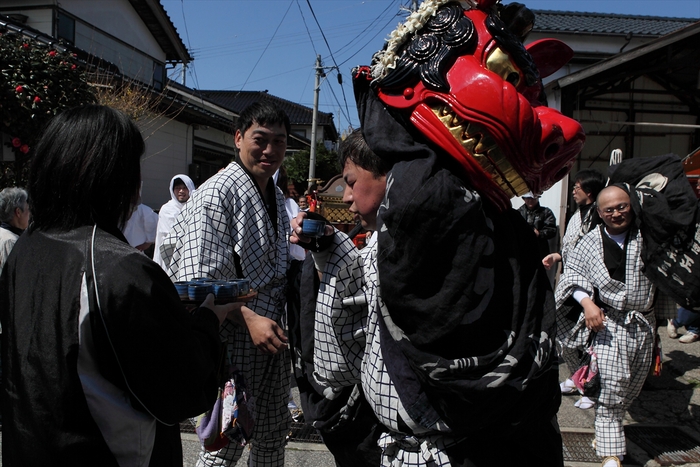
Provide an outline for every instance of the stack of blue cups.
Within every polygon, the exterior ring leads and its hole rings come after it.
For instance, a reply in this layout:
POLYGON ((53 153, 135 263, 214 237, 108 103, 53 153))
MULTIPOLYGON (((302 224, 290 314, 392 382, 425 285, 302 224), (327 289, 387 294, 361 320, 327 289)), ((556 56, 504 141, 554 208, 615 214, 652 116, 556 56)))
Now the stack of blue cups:
POLYGON ((221 300, 229 300, 234 297, 233 292, 233 285, 225 281, 218 281, 213 284, 213 291, 216 299, 221 300))
POLYGON ((188 296, 190 300, 197 301, 204 301, 209 293, 212 293, 213 289, 211 282, 201 281, 199 282, 191 281, 188 287, 188 296))
POLYGON ((180 299, 183 300, 188 300, 189 298, 189 292, 188 290, 191 283, 190 281, 179 281, 174 283, 174 285, 178 293, 180 299))
POLYGON ((237 284, 238 290, 238 296, 240 296, 247 295, 250 291, 250 280, 248 279, 235 279, 230 281, 230 282, 234 282, 237 284))

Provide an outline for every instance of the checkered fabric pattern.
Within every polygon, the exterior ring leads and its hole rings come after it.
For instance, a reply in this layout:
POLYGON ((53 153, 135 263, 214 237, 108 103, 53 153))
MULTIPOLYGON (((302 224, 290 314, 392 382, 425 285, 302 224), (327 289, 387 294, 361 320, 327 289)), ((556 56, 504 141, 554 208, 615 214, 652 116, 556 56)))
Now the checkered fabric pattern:
MULTIPOLYGON (((233 252, 237 253, 240 258, 243 276, 251 280, 251 287, 258 291, 258 297, 268 295, 274 298, 278 290, 283 291, 290 262, 288 236, 289 223, 282 193, 276 189, 277 229, 274 229, 257 186, 237 163, 231 163, 227 168, 211 177, 199 188, 178 217, 175 225, 164 242, 161 251, 169 264, 168 274, 173 281, 188 280, 197 277, 207 277, 215 279, 233 278, 237 277, 233 252)), ((269 317, 266 309, 259 313, 272 319, 278 319, 284 307, 271 309, 269 317)))
POLYGON ((453 465, 448 457, 446 449, 455 444, 451 438, 441 435, 427 435, 420 438, 403 436, 397 433, 384 433, 377 442, 383 448, 382 459, 382 467, 399 467, 418 466, 441 467, 449 467, 453 465))
MULTIPOLYGON (((572 374, 578 368, 580 359, 578 349, 569 347, 564 344, 568 340, 574 324, 571 320, 564 318, 559 314, 562 310, 557 309, 557 341, 560 356, 564 361, 572 374)), ((581 211, 577 210, 571 218, 565 232, 562 241, 561 253, 563 268, 566 269, 567 258, 570 253, 584 234, 582 227, 581 211)))
POLYGON ((593 347, 597 355, 602 384, 596 407, 595 429, 596 435, 596 451, 599 456, 626 455, 626 447, 623 422, 625 412, 640 392, 648 374, 651 365, 653 353, 655 321, 653 312, 646 315, 636 312, 607 312, 608 320, 604 331, 596 333, 593 343, 593 347))
MULTIPOLYGON (((622 421, 625 411, 640 391, 650 368, 653 351, 655 323, 653 308, 655 288, 642 272, 641 249, 642 236, 638 233, 628 240, 624 283, 611 279, 604 261, 602 231, 598 228, 583 237, 570 255, 555 296, 558 307, 571 295, 576 287, 581 287, 592 296, 594 288, 598 289, 606 314, 605 330, 597 333, 592 344, 598 356, 598 364, 601 377, 601 391, 597 399, 595 424, 598 456, 621 455, 627 453, 622 421)), ((582 315, 565 344, 569 348, 583 348, 590 335, 582 315)))
MULTIPOLYGON (((243 276, 251 280, 251 288, 257 291, 257 296, 246 305, 260 315, 282 324, 286 300, 286 275, 290 262, 288 238, 289 222, 281 190, 276 189, 277 222, 275 231, 258 188, 237 163, 231 163, 227 168, 210 178, 199 188, 178 217, 175 225, 164 242, 161 251, 169 266, 168 272, 172 280, 188 280, 198 277, 224 279, 237 277, 234 252, 239 256, 243 276)), ((255 432, 253 436, 251 458, 256 460, 252 465, 275 467, 284 465, 284 445, 291 421, 287 407, 290 383, 290 359, 287 351, 272 358, 260 353, 252 344, 248 332, 227 321, 220 329, 220 336, 227 346, 234 363, 243 373, 254 401, 255 432)), ((201 453, 197 466, 227 466, 235 464, 243 451, 239 446, 231 445, 215 453, 201 453)))
POLYGON ((360 383, 360 374, 365 347, 365 336, 367 320, 367 309, 369 290, 372 285, 365 282, 364 265, 373 262, 377 250, 367 247, 359 251, 346 235, 337 231, 322 277, 317 299, 317 309, 314 336, 315 347, 314 360, 315 371, 314 376, 321 385, 338 388, 360 383))
POLYGON ((601 228, 597 228, 581 239, 579 243, 571 253, 555 293, 556 305, 560 307, 578 285, 593 297, 593 289, 597 288, 600 294, 599 298, 607 305, 608 309, 627 311, 635 310, 647 314, 653 309, 655 287, 643 273, 643 263, 641 257, 642 237, 638 232, 628 241, 625 276, 625 283, 611 279, 603 260, 603 244, 601 228))
MULTIPOLYGON (((229 348, 234 350, 231 361, 238 368, 243 368, 243 374, 253 396, 252 404, 255 418, 254 434, 251 441, 250 466, 284 467, 284 450, 287 435, 291 427, 291 417, 287 406, 289 395, 291 364, 290 356, 288 351, 271 356, 261 354, 251 343, 246 331, 230 324, 228 339, 229 348), (244 342, 248 344, 243 350, 237 342, 244 342)), ((228 467, 236 464, 245 448, 235 443, 231 443, 215 453, 201 450, 196 467, 228 467)))
POLYGON ((444 447, 456 444, 455 440, 438 432, 449 430, 441 420, 429 427, 421 426, 410 418, 403 407, 385 366, 379 338, 378 317, 381 308, 376 261, 377 247, 376 242, 359 251, 354 248, 351 241, 342 233, 336 232, 335 243, 323 273, 318 297, 315 330, 315 378, 320 384, 330 387, 341 387, 361 382, 364 394, 380 422, 392 431, 391 435, 384 436, 380 444, 384 450, 383 465, 388 466, 399 465, 409 467, 449 465, 444 447), (399 418, 416 433, 433 433, 417 437, 399 434, 399 418))
MULTIPOLYGON (((581 237, 586 233, 582 231, 582 226, 581 211, 577 210, 570 219, 564 235, 562 239, 561 255, 563 264, 566 264, 567 256, 575 247, 581 237)), ((590 209, 596 209, 594 207, 590 209)))

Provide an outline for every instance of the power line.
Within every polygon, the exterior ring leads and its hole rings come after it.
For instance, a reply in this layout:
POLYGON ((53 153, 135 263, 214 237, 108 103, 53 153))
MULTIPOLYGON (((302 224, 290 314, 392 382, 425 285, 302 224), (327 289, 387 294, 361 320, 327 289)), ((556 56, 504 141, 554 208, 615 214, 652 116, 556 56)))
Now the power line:
POLYGON ((249 79, 257 66, 260 62, 263 56, 264 55, 273 39, 274 39, 277 32, 283 23, 294 1, 295 0, 291 0, 291 1, 282 19, 278 25, 268 43, 258 59, 251 70, 246 80, 241 88, 243 90, 249 79))
MULTIPOLYGON (((390 0, 386 8, 351 40, 345 45, 339 48, 335 53, 341 53, 345 49, 351 46, 355 41, 359 39, 369 30, 373 27, 380 21, 382 17, 388 13, 396 1, 397 0, 390 0)), ((399 14, 393 14, 389 20, 371 39, 375 38, 395 17, 399 14)))
MULTIPOLYGON (((336 70, 339 71, 339 68, 327 39, 313 9, 311 5, 310 0, 306 0, 307 4, 322 35, 325 43, 327 47, 336 70)), ((341 90, 343 94, 343 98, 345 105, 347 113, 349 114, 349 109, 344 89, 343 89, 341 81, 339 77, 339 84, 341 84, 341 90)), ((340 74, 337 75, 340 77, 340 74)))
MULTIPOLYGON (((225 42, 220 45, 213 45, 209 44, 205 47, 201 47, 190 50, 191 54, 198 60, 207 59, 239 54, 242 48, 249 52, 253 52, 263 48, 259 39, 251 38, 253 39, 237 41, 234 43, 225 42)), ((304 43, 310 38, 305 32, 280 35, 277 36, 277 45, 273 44, 269 48, 287 47, 304 43)), ((328 37, 346 37, 347 33, 354 34, 353 31, 360 28, 356 25, 348 25, 346 26, 336 27, 328 37)), ((315 33, 311 32, 311 40, 314 41, 313 37, 315 33)))
POLYGON ((318 55, 313 39, 310 32, 304 16, 303 11, 302 11, 299 3, 298 0, 296 0, 296 3, 298 7, 304 25, 308 36, 314 51, 314 56, 318 55))
MULTIPOLYGON (((254 80, 247 80, 246 83, 254 83, 271 79, 275 78, 302 70, 307 70, 309 67, 309 65, 304 65, 304 66, 283 72, 254 80)), ((226 90, 235 89, 239 89, 242 87, 239 85, 232 85, 232 86, 221 88, 219 89, 226 90)))
POLYGON ((370 44, 383 29, 384 28, 389 25, 389 23, 396 17, 394 16, 385 24, 381 30, 377 31, 377 33, 367 40, 367 42, 357 49, 357 51, 342 62, 341 63, 340 65, 343 65, 352 59, 363 50, 366 46, 370 44))
MULTIPOLYGON (((343 115, 348 122, 352 121, 351 120, 349 116, 349 110, 347 107, 347 102, 345 102, 346 107, 346 111, 343 112, 342 107, 334 91, 333 87, 329 83, 328 87, 330 90, 335 100, 338 105, 339 110, 343 113, 343 115)), ((345 96, 344 89, 343 91, 343 96, 345 96)), ((341 91, 343 88, 341 84, 341 86, 341 91)))
MULTIPOLYGON (((191 49, 191 47, 186 18, 184 10, 184 0, 181 0, 181 12, 183 20, 183 23, 188 44, 188 49, 191 49)), ((197 88, 199 87, 198 80, 194 66, 192 66, 193 75, 197 88)), ((186 72, 187 67, 186 63, 182 63, 184 68, 183 72, 186 72)), ((183 85, 185 85, 185 81, 183 76, 183 85)))

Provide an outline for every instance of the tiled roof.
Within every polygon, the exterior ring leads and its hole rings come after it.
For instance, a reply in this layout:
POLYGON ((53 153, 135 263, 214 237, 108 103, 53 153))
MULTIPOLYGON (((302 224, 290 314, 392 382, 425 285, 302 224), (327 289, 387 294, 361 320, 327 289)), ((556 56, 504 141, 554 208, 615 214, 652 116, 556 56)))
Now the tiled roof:
POLYGON ((554 32, 567 33, 627 35, 629 33, 636 36, 649 36, 656 37, 665 35, 699 21, 699 19, 650 16, 636 16, 613 14, 573 12, 542 10, 534 10, 536 17, 533 32, 554 32))
MULTIPOLYGON (((313 118, 313 109, 275 96, 270 94, 266 91, 232 91, 210 90, 200 90, 198 92, 211 101, 221 106, 238 114, 249 105, 261 100, 269 100, 284 110, 288 115, 292 125, 311 125, 313 118)), ((319 111, 317 115, 317 125, 334 127, 332 114, 319 111)))

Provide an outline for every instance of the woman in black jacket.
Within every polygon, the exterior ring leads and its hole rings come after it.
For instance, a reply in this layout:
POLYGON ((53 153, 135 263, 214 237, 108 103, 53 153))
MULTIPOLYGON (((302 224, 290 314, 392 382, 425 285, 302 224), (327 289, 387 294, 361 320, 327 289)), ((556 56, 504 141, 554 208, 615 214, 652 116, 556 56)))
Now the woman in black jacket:
POLYGON ((219 350, 218 327, 236 305, 214 306, 213 295, 191 314, 184 308, 170 279, 155 263, 128 245, 120 231, 137 200, 140 183, 140 159, 145 147, 139 130, 129 118, 112 108, 91 105, 64 111, 52 120, 37 146, 32 162, 28 187, 33 222, 15 246, 0 284, 0 315, 6 338, 2 341, 3 377, 3 462, 6 466, 23 465, 116 466, 183 465, 178 422, 208 410, 217 395, 216 363, 219 350))

